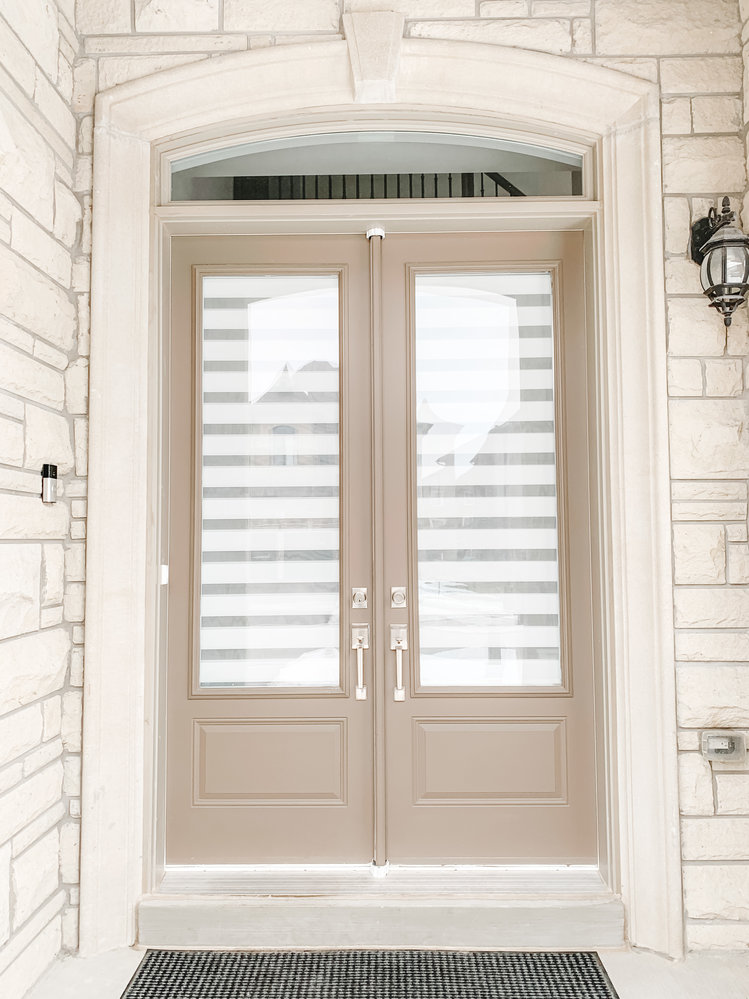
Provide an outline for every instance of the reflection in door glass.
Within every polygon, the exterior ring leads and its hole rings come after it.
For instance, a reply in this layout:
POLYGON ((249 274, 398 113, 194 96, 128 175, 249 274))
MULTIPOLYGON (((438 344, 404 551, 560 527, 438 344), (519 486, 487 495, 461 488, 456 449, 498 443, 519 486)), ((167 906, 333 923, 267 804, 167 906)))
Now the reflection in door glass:
POLYGON ((202 369, 202 524, 200 611, 200 686, 331 685, 339 682, 339 298, 337 275, 279 275, 209 276, 203 278, 202 369))
POLYGON ((420 679, 424 686, 547 686, 561 683, 551 279, 549 273, 417 274, 416 279, 416 354, 417 486, 420 679))

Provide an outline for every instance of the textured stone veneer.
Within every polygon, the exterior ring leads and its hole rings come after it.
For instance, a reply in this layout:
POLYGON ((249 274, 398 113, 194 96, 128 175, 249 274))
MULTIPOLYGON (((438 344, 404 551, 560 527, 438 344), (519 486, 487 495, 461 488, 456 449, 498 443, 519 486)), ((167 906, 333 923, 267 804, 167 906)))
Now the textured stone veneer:
POLYGON ((81 0, 8 0, 0 18, 0 995, 17 999, 60 949, 76 947, 86 495, 90 207, 93 98, 96 92, 159 70, 232 51, 339 37, 340 14, 349 10, 397 9, 405 15, 407 36, 472 40, 535 49, 596 63, 661 84, 666 272, 664 299, 669 331, 668 385, 670 398, 675 634, 687 943, 693 947, 749 946, 749 766, 709 767, 698 753, 698 730, 714 725, 749 729, 749 552, 747 537, 749 441, 745 385, 748 315, 742 309, 728 333, 700 295, 696 268, 687 257, 688 225, 724 193, 738 209, 746 191, 746 120, 741 96, 749 2, 721 0, 394 0, 81 0), (60 465, 61 499, 55 507, 43 507, 37 496, 42 461, 60 465))

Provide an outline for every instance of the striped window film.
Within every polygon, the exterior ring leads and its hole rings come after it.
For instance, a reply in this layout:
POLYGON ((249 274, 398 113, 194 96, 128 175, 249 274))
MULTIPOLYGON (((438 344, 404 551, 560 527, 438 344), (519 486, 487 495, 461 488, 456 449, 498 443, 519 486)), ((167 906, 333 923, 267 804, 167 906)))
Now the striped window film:
POLYGON ((415 302, 415 353, 420 680, 423 686, 555 686, 561 684, 553 346, 551 281, 549 273, 502 273, 417 274, 415 302))
POLYGON ((330 686, 339 683, 339 304, 338 275, 274 275, 210 276, 203 277, 202 368, 202 512, 200 606, 200 686, 330 686))

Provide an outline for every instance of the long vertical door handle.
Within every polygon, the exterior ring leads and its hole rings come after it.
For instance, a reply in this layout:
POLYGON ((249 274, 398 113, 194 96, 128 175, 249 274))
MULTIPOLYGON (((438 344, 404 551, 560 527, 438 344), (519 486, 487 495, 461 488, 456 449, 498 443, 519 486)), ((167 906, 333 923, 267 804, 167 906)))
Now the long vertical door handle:
POLYGON ((395 701, 405 701, 405 691, 403 675, 403 652, 408 650, 407 635, 407 628, 403 625, 391 625, 390 632, 390 646, 391 650, 395 651, 395 685, 393 695, 395 701))
POLYGON ((364 682, 364 651, 369 649, 369 624, 357 624, 352 626, 352 637, 351 648, 356 651, 357 684, 355 690, 355 696, 357 700, 365 700, 367 697, 367 688, 364 682))

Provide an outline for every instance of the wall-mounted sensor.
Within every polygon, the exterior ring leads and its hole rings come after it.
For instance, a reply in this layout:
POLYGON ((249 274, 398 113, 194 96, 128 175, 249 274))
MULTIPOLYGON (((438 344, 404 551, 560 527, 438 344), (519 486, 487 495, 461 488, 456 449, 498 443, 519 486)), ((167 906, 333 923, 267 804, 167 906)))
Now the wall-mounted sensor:
POLYGON ((743 733, 730 730, 713 730, 702 732, 701 741, 701 751, 704 758, 711 762, 735 763, 744 761, 746 750, 745 738, 743 733))
POLYGON ((42 481, 42 487, 41 498, 44 503, 54 503, 57 499, 57 465, 51 464, 44 464, 41 471, 42 481))

